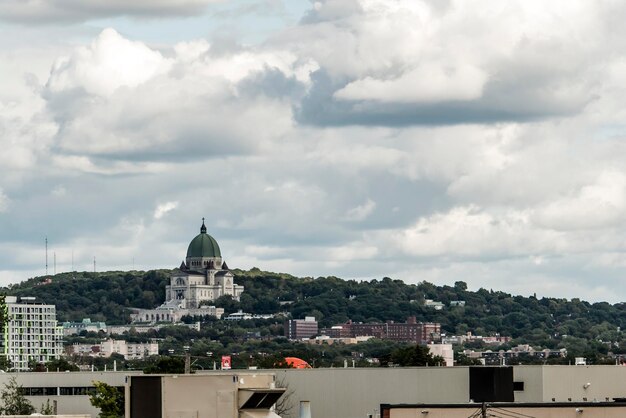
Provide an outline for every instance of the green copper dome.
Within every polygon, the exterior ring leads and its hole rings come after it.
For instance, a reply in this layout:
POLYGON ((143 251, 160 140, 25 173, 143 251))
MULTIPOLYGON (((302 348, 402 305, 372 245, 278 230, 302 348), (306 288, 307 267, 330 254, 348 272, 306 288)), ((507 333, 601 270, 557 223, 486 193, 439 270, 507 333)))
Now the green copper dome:
POLYGON ((206 233, 206 227, 203 220, 200 234, 195 237, 190 243, 187 252, 187 258, 206 257, 204 258, 215 257, 221 257, 221 252, 217 241, 211 236, 206 233))

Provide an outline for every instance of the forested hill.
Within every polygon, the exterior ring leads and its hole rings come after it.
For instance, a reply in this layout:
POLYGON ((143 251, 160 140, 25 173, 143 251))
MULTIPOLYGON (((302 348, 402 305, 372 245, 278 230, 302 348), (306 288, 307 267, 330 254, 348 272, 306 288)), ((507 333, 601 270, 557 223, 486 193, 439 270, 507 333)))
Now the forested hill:
MULTIPOLYGON (((547 346, 546 342, 562 338, 583 338, 588 340, 619 341, 623 339, 617 328, 626 329, 626 304, 590 303, 576 299, 572 300, 515 296, 502 292, 489 290, 468 291, 465 282, 457 282, 452 286, 437 286, 423 281, 416 285, 386 278, 368 281, 343 280, 335 277, 303 278, 252 269, 248 271, 234 270, 237 283, 246 286, 240 302, 236 302, 227 297, 219 299, 216 304, 231 312, 241 309, 247 312, 264 313, 288 312, 295 318, 302 318, 307 315, 315 315, 324 327, 351 320, 359 322, 395 320, 403 321, 409 316, 416 316, 419 321, 441 322, 443 331, 449 334, 461 334, 470 331, 478 335, 509 335, 547 346), (425 298, 440 302, 446 307, 438 311, 424 305, 425 298), (465 301, 465 306, 450 306, 450 301, 465 301)), ((128 307, 152 308, 163 302, 169 269, 144 272, 65 273, 51 276, 52 282, 46 285, 42 276, 4 289, 8 295, 35 296, 48 303, 56 303, 59 320, 80 320, 87 317, 113 324, 128 322, 128 307)))

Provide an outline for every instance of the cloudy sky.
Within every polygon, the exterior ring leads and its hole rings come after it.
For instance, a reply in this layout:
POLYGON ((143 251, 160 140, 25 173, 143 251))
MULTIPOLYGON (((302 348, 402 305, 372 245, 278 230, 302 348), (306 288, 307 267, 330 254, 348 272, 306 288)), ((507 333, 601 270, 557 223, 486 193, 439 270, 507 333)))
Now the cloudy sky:
POLYGON ((0 284, 16 282, 45 272, 44 238, 48 236, 50 273, 55 253, 58 273, 73 268, 90 271, 95 255, 98 270, 168 268, 179 265, 204 216, 230 267, 254 267, 298 275, 372 279, 388 276, 413 283, 424 280, 440 284, 463 280, 472 288, 612 302, 626 301, 626 108, 626 3, 615 0, 510 0, 220 0, 3 0, 0 4, 0 284))

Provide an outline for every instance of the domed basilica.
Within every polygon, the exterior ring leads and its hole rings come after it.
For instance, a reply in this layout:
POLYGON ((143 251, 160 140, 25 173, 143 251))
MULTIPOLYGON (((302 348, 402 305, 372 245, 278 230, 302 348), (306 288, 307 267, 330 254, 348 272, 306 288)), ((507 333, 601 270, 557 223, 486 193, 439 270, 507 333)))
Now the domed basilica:
POLYGON ((234 276, 229 270, 227 264, 222 258, 218 243, 207 231, 203 217, 203 222, 198 235, 189 244, 185 261, 181 263, 180 267, 173 272, 170 278, 170 283, 166 288, 166 304, 175 304, 184 309, 196 309, 204 302, 212 301, 224 295, 231 295, 235 300, 239 300, 241 294, 244 290, 243 286, 234 283, 234 276))

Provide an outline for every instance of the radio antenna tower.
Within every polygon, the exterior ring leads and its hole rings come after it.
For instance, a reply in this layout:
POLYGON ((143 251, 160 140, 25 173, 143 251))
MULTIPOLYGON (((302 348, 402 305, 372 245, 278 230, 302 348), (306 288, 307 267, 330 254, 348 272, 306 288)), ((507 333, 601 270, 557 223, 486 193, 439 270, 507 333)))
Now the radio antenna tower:
POLYGON ((45 238, 45 269, 46 277, 48 274, 48 244, 47 235, 45 238))

